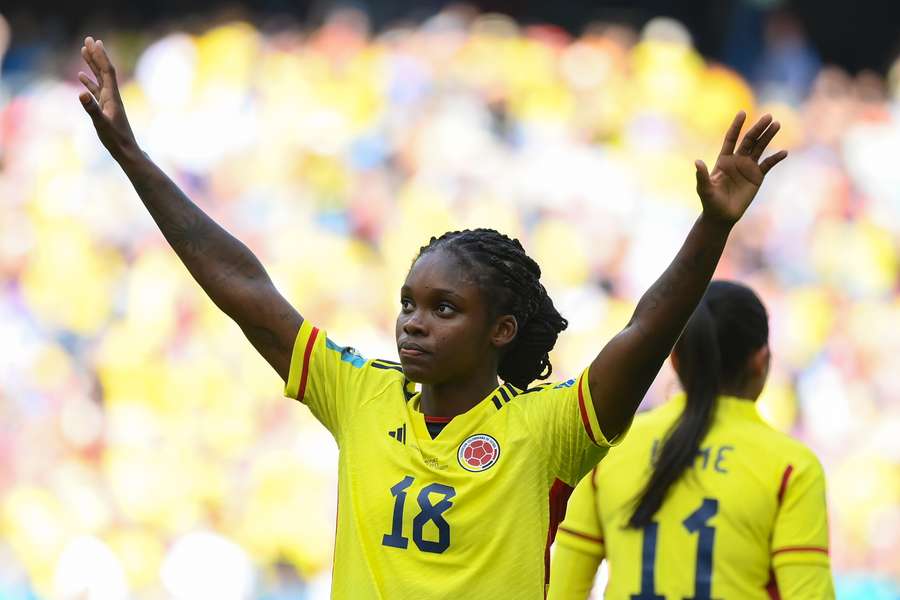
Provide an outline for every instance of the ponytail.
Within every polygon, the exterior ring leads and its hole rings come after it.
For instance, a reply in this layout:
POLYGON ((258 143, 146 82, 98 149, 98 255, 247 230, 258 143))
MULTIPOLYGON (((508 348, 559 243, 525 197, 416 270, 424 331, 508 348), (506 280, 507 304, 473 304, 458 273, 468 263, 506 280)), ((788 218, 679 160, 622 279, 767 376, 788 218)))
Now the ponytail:
POLYGON ((687 396, 683 412, 666 437, 653 462, 653 471, 641 493, 629 522, 629 527, 640 528, 647 526, 661 506, 670 488, 693 463, 713 420, 717 398, 723 387, 739 384, 747 374, 747 362, 752 353, 768 343, 768 317, 764 306, 756 294, 745 285, 724 281, 712 281, 673 350, 678 360, 677 373, 687 396))
POLYGON ((679 372, 684 385, 687 397, 684 410, 662 445, 655 460, 653 472, 643 491, 629 523, 632 528, 643 528, 648 524, 660 507, 669 489, 687 468, 692 465, 712 420, 716 399, 719 393, 721 360, 715 323, 706 302, 701 302, 690 319, 676 346, 679 364, 679 372))

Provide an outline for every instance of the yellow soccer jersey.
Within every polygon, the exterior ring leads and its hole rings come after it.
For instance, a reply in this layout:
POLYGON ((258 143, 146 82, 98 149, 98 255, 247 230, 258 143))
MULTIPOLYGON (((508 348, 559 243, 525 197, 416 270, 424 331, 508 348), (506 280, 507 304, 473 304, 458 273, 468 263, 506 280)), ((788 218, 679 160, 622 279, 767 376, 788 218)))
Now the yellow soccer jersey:
POLYGON ((759 416, 754 402, 728 397, 719 397, 714 418, 692 469, 673 485, 651 524, 640 531, 626 527, 638 496, 649 476, 652 457, 684 408, 684 395, 636 418, 627 440, 579 484, 569 504, 568 511, 557 537, 558 554, 554 559, 550 591, 551 600, 585 598, 596 567, 602 558, 608 559, 609 577, 605 598, 632 600, 730 599, 767 600, 780 597, 775 572, 783 588, 798 589, 787 580, 805 573, 788 565, 809 565, 818 575, 804 584, 803 598, 833 598, 829 567, 824 473, 816 457, 805 446, 766 425, 759 416), (595 558, 586 582, 583 569, 587 556, 595 558))
POLYGON ((302 400, 335 437, 339 447, 338 511, 332 597, 338 599, 537 599, 544 598, 549 574, 549 548, 572 488, 606 454, 609 444, 600 431, 585 376, 559 384, 546 384, 523 392, 504 384, 464 414, 454 417, 434 440, 429 436, 414 387, 405 379, 398 363, 364 359, 350 349, 337 346, 305 320, 296 340, 285 395, 302 400))

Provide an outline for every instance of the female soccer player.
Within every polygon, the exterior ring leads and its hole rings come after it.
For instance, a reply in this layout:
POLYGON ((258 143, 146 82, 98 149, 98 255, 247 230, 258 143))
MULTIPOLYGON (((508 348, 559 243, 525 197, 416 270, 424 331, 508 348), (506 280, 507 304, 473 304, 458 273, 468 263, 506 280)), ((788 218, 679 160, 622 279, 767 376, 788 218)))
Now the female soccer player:
POLYGON ((750 289, 733 282, 713 281, 675 347, 671 360, 686 393, 635 419, 629 438, 576 487, 557 538, 550 588, 551 600, 587 599, 600 560, 608 559, 610 576, 605 598, 639 600, 738 598, 744 599, 803 598, 821 600, 834 597, 829 566, 824 474, 814 454, 802 444, 770 428, 759 418, 755 403, 764 386, 769 367, 768 322, 764 306, 750 289))
POLYGON ((533 380, 551 375, 548 353, 566 324, 539 281, 540 270, 517 241, 488 229, 448 233, 433 239, 418 254, 400 291, 396 338, 401 363, 363 359, 350 348, 336 345, 285 301, 253 254, 194 205, 139 148, 125 115, 114 71, 101 41, 86 38, 82 53, 97 81, 83 73, 80 99, 105 147, 120 165, 169 243, 210 298, 240 326, 252 344, 286 382, 285 394, 302 401, 331 432, 339 445, 339 505, 332 593, 334 598, 543 598, 549 573, 548 550, 570 489, 606 454, 610 441, 619 439, 630 423, 637 406, 708 285, 730 231, 752 201, 766 173, 787 155, 783 151, 759 161, 780 126, 767 115, 749 129, 735 152, 744 116, 741 112, 731 125, 712 175, 701 161, 696 162, 698 189, 704 210, 669 268, 642 298, 626 328, 608 343, 577 380, 527 389, 533 380))

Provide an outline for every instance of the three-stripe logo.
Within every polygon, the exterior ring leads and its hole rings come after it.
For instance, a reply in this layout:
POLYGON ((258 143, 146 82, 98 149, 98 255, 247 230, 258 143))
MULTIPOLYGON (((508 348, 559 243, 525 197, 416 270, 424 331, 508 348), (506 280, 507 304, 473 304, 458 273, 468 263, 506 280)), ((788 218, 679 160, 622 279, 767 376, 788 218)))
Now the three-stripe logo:
POLYGON ((388 435, 404 445, 406 441, 406 425, 405 423, 400 427, 395 430, 389 430, 388 435))

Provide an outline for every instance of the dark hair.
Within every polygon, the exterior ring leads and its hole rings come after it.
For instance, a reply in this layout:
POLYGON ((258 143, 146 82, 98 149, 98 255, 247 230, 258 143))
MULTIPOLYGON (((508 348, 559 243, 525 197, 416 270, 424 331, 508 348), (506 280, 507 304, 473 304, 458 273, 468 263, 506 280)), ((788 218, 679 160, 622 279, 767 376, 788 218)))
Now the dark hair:
POLYGON ((520 242, 492 229, 479 229, 448 232, 439 237, 432 237, 428 245, 422 247, 416 259, 429 252, 440 249, 453 253, 475 282, 486 293, 494 316, 510 314, 516 318, 518 329, 516 337, 502 352, 497 373, 505 381, 523 390, 535 379, 547 379, 553 371, 548 352, 553 349, 559 333, 567 327, 567 320, 560 315, 540 281, 541 271, 537 263, 527 255, 520 242))
POLYGON ((678 360, 678 375, 687 396, 683 412, 666 437, 653 462, 653 471, 640 496, 628 525, 637 528, 646 527, 662 504, 669 489, 693 463, 713 418, 717 397, 724 386, 740 386, 747 373, 747 362, 752 353, 765 345, 768 340, 768 317, 764 306, 754 292, 747 287, 733 282, 712 281, 673 350, 678 360))

